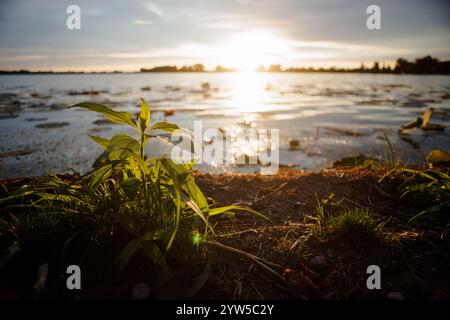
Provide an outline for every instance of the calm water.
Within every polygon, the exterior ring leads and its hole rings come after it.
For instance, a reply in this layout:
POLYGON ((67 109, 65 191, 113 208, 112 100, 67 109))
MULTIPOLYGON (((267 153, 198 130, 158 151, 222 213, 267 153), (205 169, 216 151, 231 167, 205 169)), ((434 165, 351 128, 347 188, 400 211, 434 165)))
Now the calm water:
MULTIPOLYGON (((433 148, 450 149, 450 128, 442 132, 426 134, 419 129, 402 140, 396 132, 400 126, 422 114, 429 106, 436 109, 431 122, 450 125, 450 76, 419 76, 352 74, 256 74, 250 73, 216 74, 163 74, 65 75, 36 75, 0 76, 0 177, 35 175, 74 170, 82 172, 89 170, 95 158, 102 150, 88 138, 87 133, 109 137, 125 128, 121 126, 97 123, 101 116, 85 111, 67 108, 70 104, 88 100, 100 102, 115 108, 135 113, 139 111, 139 98, 143 97, 151 103, 153 120, 164 120, 163 110, 175 110, 174 115, 165 119, 192 130, 194 120, 203 120, 204 128, 240 128, 243 124, 263 128, 280 128, 280 164, 318 171, 341 157, 363 153, 377 158, 383 154, 383 135, 387 134, 404 162, 422 164, 428 151, 433 148), (289 150, 289 139, 299 139, 300 147, 296 150, 289 150), (45 124, 64 123, 47 129, 45 124), (202 83, 209 83, 209 88, 202 88, 202 83), (141 90, 149 85, 152 91, 141 90)), ((253 171, 251 167, 201 165, 200 170, 212 172, 233 171, 253 171)), ((163 154, 168 152, 167 145, 153 143, 149 147, 153 153, 163 154)))

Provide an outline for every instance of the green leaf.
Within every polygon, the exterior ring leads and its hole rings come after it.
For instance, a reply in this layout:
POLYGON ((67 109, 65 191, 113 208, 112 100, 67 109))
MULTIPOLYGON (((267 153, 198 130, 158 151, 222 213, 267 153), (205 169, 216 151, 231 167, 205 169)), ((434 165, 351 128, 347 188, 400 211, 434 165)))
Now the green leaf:
POLYGON ((159 130, 168 132, 172 132, 176 130, 181 129, 178 125, 172 123, 162 122, 158 122, 154 124, 153 124, 149 131, 159 130))
POLYGON ((128 244, 122 251, 119 255, 116 261, 116 264, 119 264, 119 271, 122 271, 126 266, 129 262, 131 258, 135 255, 137 251, 140 247, 142 243, 143 242, 139 239, 132 239, 128 244))
POLYGON ((22 197, 27 196, 34 193, 36 191, 30 190, 23 191, 19 192, 20 193, 10 195, 0 199, 0 204, 4 202, 22 197))
POLYGON ((89 137, 102 147, 102 148, 106 150, 110 141, 107 139, 98 136, 90 135, 89 133, 89 137))
POLYGON ((142 132, 146 132, 145 131, 148 126, 150 122, 151 117, 150 113, 150 109, 147 102, 142 98, 141 99, 141 110, 138 121, 142 132))
POLYGON ((205 216, 202 211, 199 207, 194 201, 190 199, 186 196, 182 195, 183 201, 196 213, 200 216, 200 217, 205 223, 207 227, 209 226, 208 222, 205 216))
POLYGON ((123 160, 135 155, 139 154, 140 143, 135 139, 125 134, 118 134, 113 136, 109 142, 107 149, 108 155, 109 160, 123 160))
POLYGON ((132 177, 125 180, 121 183, 121 186, 125 193, 128 197, 132 198, 135 196, 141 185, 141 181, 139 179, 132 177))
POLYGON ((111 163, 106 165, 94 171, 89 182, 88 186, 91 190, 95 190, 99 184, 107 179, 112 173, 112 167, 111 163))
POLYGON ((245 211, 253 213, 265 219, 270 221, 270 219, 263 214, 252 209, 245 207, 238 206, 234 205, 231 205, 227 206, 217 208, 211 209, 210 208, 209 215, 211 216, 220 214, 225 213, 232 213, 232 211, 245 211))
POLYGON ((73 107, 78 107, 87 109, 92 111, 97 112, 102 114, 110 120, 114 122, 119 124, 128 125, 138 130, 137 126, 131 118, 131 114, 127 112, 121 112, 115 111, 103 105, 97 103, 91 102, 82 102, 84 103, 79 103, 72 106, 73 107))

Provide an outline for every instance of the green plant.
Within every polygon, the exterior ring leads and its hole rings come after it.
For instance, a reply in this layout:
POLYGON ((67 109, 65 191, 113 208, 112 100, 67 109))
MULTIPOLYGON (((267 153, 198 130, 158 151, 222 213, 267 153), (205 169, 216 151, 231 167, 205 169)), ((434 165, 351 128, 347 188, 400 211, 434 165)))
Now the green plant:
POLYGON ((315 219, 316 221, 318 226, 320 227, 324 225, 331 219, 333 211, 341 206, 343 199, 336 201, 335 199, 335 195, 336 194, 332 193, 326 198, 319 199, 316 193, 315 192, 316 208, 316 215, 315 219))
POLYGON ((400 186, 401 193, 400 198, 403 198, 409 194, 412 194, 416 197, 420 197, 424 202, 431 203, 427 208, 410 218, 409 222, 412 222, 421 217, 432 214, 441 213, 447 213, 450 206, 450 177, 448 173, 440 169, 417 170, 408 168, 398 168, 389 172, 382 177, 379 182, 383 181, 388 176, 400 178, 403 182, 400 186))
MULTIPOLYGON (((255 212, 251 209, 240 207, 224 207, 211 210, 206 198, 196 184, 192 170, 193 164, 176 164, 170 159, 145 159, 144 155, 145 145, 149 139, 158 138, 161 131, 171 133, 182 128, 175 124, 164 122, 157 122, 150 126, 151 116, 149 106, 145 100, 141 98, 141 112, 135 121, 131 119, 131 115, 126 112, 117 112, 102 105, 90 102, 77 104, 73 107, 79 107, 101 113, 115 123, 131 126, 137 133, 138 139, 122 134, 118 134, 109 139, 94 136, 90 137, 106 150, 97 162, 103 164, 93 172, 89 184, 91 191, 96 189, 99 184, 112 177, 111 181, 118 184, 125 194, 133 194, 140 191, 142 195, 144 208, 153 214, 153 221, 164 230, 173 230, 167 244, 166 251, 170 248, 174 240, 182 218, 194 213, 205 223, 205 234, 210 227, 208 221, 209 216, 221 213, 227 213, 233 210, 245 210, 255 212), (170 199, 173 203, 175 209, 171 210, 163 202, 170 199)), ((152 233, 151 238, 156 236, 152 233)))
MULTIPOLYGON (((123 271, 135 256, 144 254, 152 263, 152 267, 158 275, 153 289, 163 292, 162 297, 173 297, 174 293, 167 293, 168 283, 174 282, 177 277, 167 258, 169 254, 177 261, 187 255, 192 255, 193 250, 210 234, 215 232, 209 222, 209 217, 220 214, 232 214, 239 209, 263 216, 250 208, 235 206, 213 207, 213 203, 209 202, 195 182, 192 163, 178 164, 167 158, 157 158, 145 159, 145 146, 149 139, 161 138, 164 133, 171 133, 177 130, 183 130, 176 124, 164 122, 151 123, 150 109, 146 101, 141 99, 141 113, 134 120, 129 112, 118 112, 100 104, 89 102, 80 103, 73 106, 100 113, 113 122, 131 127, 136 132, 136 138, 120 132, 109 139, 97 136, 89 136, 105 150, 95 162, 93 170, 83 176, 73 177, 56 176, 38 179, 33 183, 22 185, 11 191, 7 190, 0 199, 2 215, 0 220, 1 248, 7 248, 13 243, 33 245, 43 240, 57 243, 64 239, 63 243, 75 242, 82 232, 90 244, 87 248, 109 246, 113 235, 117 241, 119 246, 123 246, 115 260, 119 270, 123 271)), ((209 268, 207 262, 199 278, 186 289, 187 295, 193 295, 206 280, 209 268)), ((62 257, 66 253, 68 245, 64 245, 62 257)))
POLYGON ((378 223, 369 209, 355 208, 353 209, 347 209, 342 211, 335 217, 331 221, 331 225, 334 231, 341 239, 357 246, 367 244, 373 244, 379 241, 382 237, 382 229, 387 222, 378 223))
POLYGON ((387 135, 385 133, 384 136, 385 140, 384 149, 384 166, 386 166, 391 169, 396 168, 398 165, 398 161, 397 156, 393 147, 387 135))

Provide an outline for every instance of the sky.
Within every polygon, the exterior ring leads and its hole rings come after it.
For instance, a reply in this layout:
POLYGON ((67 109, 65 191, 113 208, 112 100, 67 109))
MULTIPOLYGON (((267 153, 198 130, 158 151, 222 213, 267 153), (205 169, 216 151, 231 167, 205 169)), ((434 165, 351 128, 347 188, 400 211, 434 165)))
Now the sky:
POLYGON ((429 54, 443 60, 450 59, 450 0, 314 0, 135 0, 124 1, 52 0, 0 0, 0 69, 103 71, 121 70, 132 71, 162 65, 181 65, 201 63, 210 68, 220 65, 241 69, 252 68, 259 64, 280 64, 284 67, 332 67, 354 67, 376 61, 392 63, 399 57, 413 59, 429 54), (79 5, 81 12, 81 30, 70 30, 65 26, 69 14, 65 11, 69 5, 79 5), (366 25, 368 5, 378 5, 381 10, 381 30, 369 30, 366 25))

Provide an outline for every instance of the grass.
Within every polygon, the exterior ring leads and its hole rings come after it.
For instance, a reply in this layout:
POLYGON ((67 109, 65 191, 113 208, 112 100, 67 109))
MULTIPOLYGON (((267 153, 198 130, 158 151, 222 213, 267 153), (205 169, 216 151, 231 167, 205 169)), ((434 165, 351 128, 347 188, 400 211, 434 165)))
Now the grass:
POLYGON ((385 223, 378 223, 370 209, 364 208, 353 208, 344 210, 331 220, 330 224, 334 233, 341 239, 349 244, 359 247, 359 246, 363 246, 377 244, 382 238, 383 233, 382 231, 385 223))
MULTIPOLYGON (((449 170, 444 168, 422 169, 417 169, 401 166, 398 160, 395 151, 386 135, 385 137, 386 141, 385 146, 385 160, 380 165, 380 169, 387 171, 378 181, 380 183, 387 178, 398 179, 403 181, 399 187, 400 195, 400 199, 410 196, 418 198, 425 204, 423 210, 411 217, 409 222, 413 222, 419 218, 433 214, 448 214, 450 207, 450 181, 449 170)), ((436 150, 432 150, 430 154, 436 150)))
MULTIPOLYGON (((410 218, 409 222, 412 223, 418 219, 433 215, 440 214, 444 215, 450 211, 450 178, 448 166, 437 167, 433 168, 411 168, 400 163, 398 156, 388 137, 385 134, 385 139, 383 159, 377 160, 367 158, 363 155, 359 155, 355 157, 348 157, 334 163, 334 167, 350 167, 355 168, 358 172, 365 169, 381 175, 378 184, 386 180, 397 181, 401 181, 396 194, 399 200, 415 197, 416 202, 419 200, 422 204, 422 210, 410 218)), ((438 161, 446 153, 438 149, 433 149, 426 158, 430 160, 432 154, 438 154, 438 161)), ((428 163, 430 167, 434 164, 428 163)))

